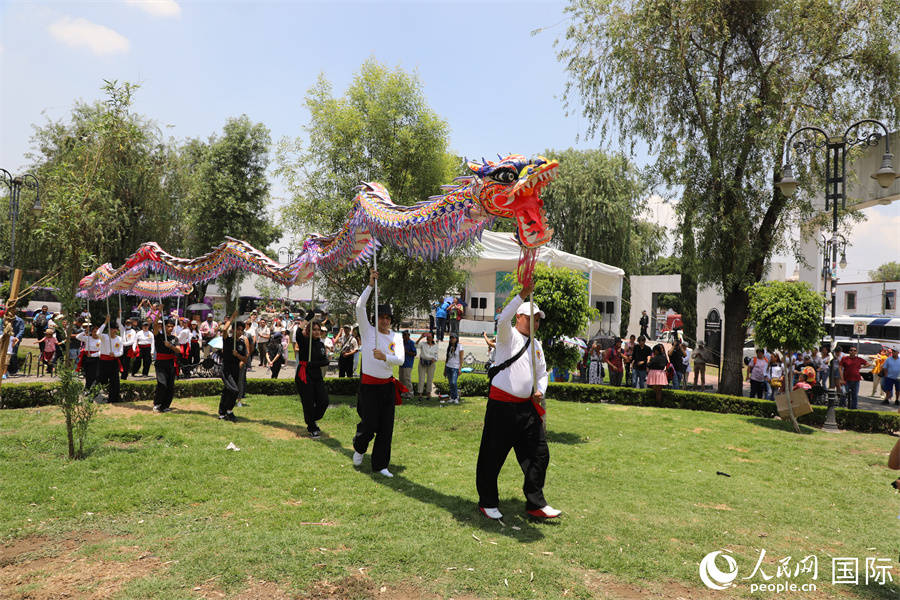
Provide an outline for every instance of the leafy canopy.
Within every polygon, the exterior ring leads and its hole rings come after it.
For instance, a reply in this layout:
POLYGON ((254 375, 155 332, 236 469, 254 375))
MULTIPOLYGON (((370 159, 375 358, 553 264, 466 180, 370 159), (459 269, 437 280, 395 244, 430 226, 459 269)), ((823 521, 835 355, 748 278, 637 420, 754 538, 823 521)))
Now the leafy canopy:
POLYGON ((870 281, 900 281, 900 262, 892 261, 881 265, 874 270, 869 272, 869 277, 870 281))
MULTIPOLYGON (((338 229, 349 216, 360 181, 376 181, 385 185, 396 205, 409 205, 440 192, 440 185, 451 182, 460 161, 448 152, 448 124, 428 106, 420 79, 398 68, 392 70, 371 59, 363 64, 343 96, 335 97, 331 85, 323 75, 308 92, 305 101, 311 119, 305 127, 309 142, 304 149, 299 140, 284 140, 279 147, 277 174, 283 178, 292 197, 282 214, 282 222, 296 238, 302 239, 312 232, 327 234, 338 229)), ((390 248, 383 248, 378 255, 380 300, 392 302, 396 320, 416 308, 428 310, 430 300, 439 298, 449 291, 462 289, 466 277, 457 269, 456 262, 469 256, 468 250, 460 249, 434 262, 411 259, 390 248)), ((327 298, 333 313, 352 315, 352 304, 366 284, 368 276, 365 268, 326 274, 317 285, 320 297, 327 298)))
POLYGON ((757 346, 774 349, 781 349, 789 353, 817 347, 825 332, 823 326, 821 317, 824 304, 824 297, 815 291, 805 282, 786 282, 773 281, 756 283, 749 288, 750 304, 747 324, 753 327, 757 346))

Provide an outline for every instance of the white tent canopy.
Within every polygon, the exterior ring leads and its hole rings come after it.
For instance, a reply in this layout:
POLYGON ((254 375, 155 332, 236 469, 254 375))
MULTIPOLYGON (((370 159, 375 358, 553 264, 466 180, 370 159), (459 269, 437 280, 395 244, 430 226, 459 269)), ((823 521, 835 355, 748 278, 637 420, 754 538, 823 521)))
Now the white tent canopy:
MULTIPOLYGON (((477 259, 464 267, 470 274, 466 296, 469 301, 467 318, 492 322, 497 308, 501 305, 508 293, 500 283, 505 274, 515 272, 521 249, 510 233, 499 233, 485 231, 480 242, 476 244, 477 259), (486 307, 482 308, 475 307, 472 298, 484 298, 486 307)), ((618 333, 621 311, 621 298, 624 273, 623 269, 545 246, 538 250, 537 262, 551 266, 566 268, 586 274, 590 291, 590 304, 595 308, 601 302, 600 319, 590 325, 588 333, 592 335, 599 330, 618 333)))

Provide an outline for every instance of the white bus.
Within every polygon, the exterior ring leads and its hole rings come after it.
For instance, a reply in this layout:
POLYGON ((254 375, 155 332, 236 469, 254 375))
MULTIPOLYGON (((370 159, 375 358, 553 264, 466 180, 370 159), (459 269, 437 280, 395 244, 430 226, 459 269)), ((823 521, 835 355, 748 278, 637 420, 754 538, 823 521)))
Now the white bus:
MULTIPOLYGON (((835 338, 850 339, 856 339, 867 342, 880 343, 888 346, 900 348, 900 317, 888 317, 881 315, 849 315, 835 318, 835 338), (863 326, 866 332, 862 333, 863 326)), ((831 320, 827 316, 824 322, 827 338, 831 338, 831 320)))

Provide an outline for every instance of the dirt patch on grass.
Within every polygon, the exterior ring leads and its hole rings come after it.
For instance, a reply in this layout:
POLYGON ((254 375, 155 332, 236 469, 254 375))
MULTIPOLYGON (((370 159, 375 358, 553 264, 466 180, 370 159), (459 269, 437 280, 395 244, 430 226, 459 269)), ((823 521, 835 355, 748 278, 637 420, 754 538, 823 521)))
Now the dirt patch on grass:
POLYGON ((215 582, 215 577, 200 585, 195 587, 191 590, 196 597, 211 600, 229 597, 235 600, 289 600, 295 597, 285 592, 277 583, 249 578, 246 587, 236 594, 227 594, 219 588, 215 582))
POLYGON ((587 571, 584 576, 584 584, 591 592, 594 597, 613 600, 645 600, 649 599, 672 600, 713 600, 714 596, 707 590, 689 587, 681 583, 669 581, 661 581, 650 583, 646 586, 621 582, 611 575, 594 571, 587 571))
POLYGON ((693 505, 700 508, 705 508, 718 510, 729 511, 734 510, 726 504, 717 504, 713 505, 709 504, 702 504, 698 503, 693 505))
POLYGON ((746 453, 750 450, 743 448, 731 446, 730 445, 725 447, 727 448, 727 449, 742 453, 746 453))
POLYGON ((710 431, 709 429, 701 427, 698 427, 694 429, 693 428, 692 433, 697 434, 699 434, 705 431, 710 431))
POLYGON ((96 559, 79 555, 79 549, 88 544, 109 542, 124 538, 115 538, 102 533, 79 534, 60 540, 52 540, 46 537, 34 536, 14 541, 0 548, 0 589, 4 590, 4 598, 15 600, 48 600, 60 598, 70 598, 104 599, 114 596, 128 581, 148 575, 162 566, 159 559, 132 546, 119 546, 120 551, 134 557, 124 561, 96 559))
MULTIPOLYGON (((364 599, 391 600, 439 600, 441 596, 424 590, 422 582, 412 581, 378 584, 363 574, 358 573, 334 581, 324 580, 316 582, 309 588, 305 594, 300 596, 303 600, 360 600, 364 599)), ((469 596, 453 596, 458 600, 475 600, 469 596)))

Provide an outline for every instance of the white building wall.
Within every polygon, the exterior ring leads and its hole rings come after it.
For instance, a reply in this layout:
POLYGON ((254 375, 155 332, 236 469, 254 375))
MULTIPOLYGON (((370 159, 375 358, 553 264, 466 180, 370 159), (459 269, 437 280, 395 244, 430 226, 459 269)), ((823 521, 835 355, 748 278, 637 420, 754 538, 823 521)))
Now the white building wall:
POLYGON ((843 316, 855 314, 864 315, 900 316, 900 311, 897 307, 897 301, 900 297, 900 281, 889 281, 885 282, 858 282, 838 283, 836 292, 836 316, 843 316), (883 310, 882 301, 883 293, 894 291, 894 310, 883 310), (856 307, 848 306, 848 296, 851 292, 856 294, 856 307))

